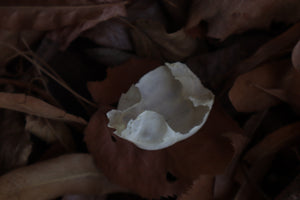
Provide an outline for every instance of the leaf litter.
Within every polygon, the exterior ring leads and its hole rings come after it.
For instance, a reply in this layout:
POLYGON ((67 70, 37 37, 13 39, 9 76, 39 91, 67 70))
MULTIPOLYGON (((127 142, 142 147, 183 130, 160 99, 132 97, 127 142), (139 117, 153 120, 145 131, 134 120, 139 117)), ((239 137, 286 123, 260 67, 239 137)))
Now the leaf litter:
POLYGON ((178 0, 155 1, 83 0, 75 2, 67 0, 63 1, 3 1, 0 5, 1 14, 0 27, 0 90, 1 123, 0 146, 0 194, 2 199, 49 199, 53 198, 86 200, 93 199, 134 199, 167 197, 171 199, 278 199, 290 195, 296 195, 295 184, 299 175, 299 121, 300 103, 299 46, 299 2, 295 0, 285 1, 264 0, 259 2, 194 0, 189 2, 178 0), (192 137, 167 148, 155 151, 143 150, 113 134, 113 130, 107 127, 106 112, 114 108, 122 95, 145 74, 164 63, 179 60, 187 65, 216 96, 216 102, 206 124, 192 137))

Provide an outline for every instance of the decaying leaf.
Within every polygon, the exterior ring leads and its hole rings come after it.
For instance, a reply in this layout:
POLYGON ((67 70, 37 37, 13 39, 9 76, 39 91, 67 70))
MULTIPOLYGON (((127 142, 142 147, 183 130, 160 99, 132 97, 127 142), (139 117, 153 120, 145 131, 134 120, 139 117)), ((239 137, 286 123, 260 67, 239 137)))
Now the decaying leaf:
POLYGON ((50 35, 51 38, 63 42, 64 46, 65 47, 82 32, 94 26, 100 22, 119 15, 125 15, 124 1, 114 1, 112 0, 108 1, 100 0, 92 2, 87 0, 76 1, 76 2, 68 0, 62 1, 24 1, 26 0, 17 1, 13 0, 13 1, 0 2, 0 28, 10 30, 36 30, 43 31, 58 30, 50 35))
POLYGON ((237 125, 221 111, 219 107, 215 106, 212 110, 206 123, 199 132, 187 139, 165 149, 154 151, 148 151, 140 149, 133 144, 123 139, 114 137, 113 130, 107 127, 108 121, 104 113, 98 111, 91 119, 85 132, 85 140, 91 153, 95 159, 97 165, 109 179, 145 197, 153 198, 161 196, 180 194, 186 190, 200 174, 217 174, 223 172, 233 155, 233 149, 229 140, 222 136, 222 133, 234 130, 239 132, 237 125))
POLYGON ((251 112, 260 111, 275 105, 279 103, 279 99, 265 92, 258 88, 260 86, 264 88, 268 88, 273 89, 282 87, 283 81, 286 75, 291 68, 291 65, 289 61, 284 60, 279 62, 280 61, 265 64, 247 73, 243 74, 237 78, 233 86, 229 92, 229 97, 232 103, 237 110, 241 112, 251 112))
POLYGON ((225 1, 212 0, 208 1, 197 0, 193 0, 190 10, 190 16, 187 24, 187 28, 191 28, 198 25, 202 21, 206 21, 208 24, 208 31, 207 36, 220 39, 226 39, 229 35, 243 32, 252 29, 256 29, 269 28, 272 22, 281 22, 289 24, 299 21, 300 17, 300 2, 297 0, 269 0, 243 1, 239 0, 225 1))
POLYGON ((125 191, 112 184, 98 171, 93 162, 91 156, 84 154, 69 154, 71 155, 66 155, 50 160, 38 163, 22 168, 15 170, 0 177, 0 199, 19 200, 19 199, 26 200, 30 200, 34 199, 39 200, 44 200, 53 199, 66 194, 106 194, 112 192, 125 191))
POLYGON ((106 21, 105 21, 98 24, 98 25, 84 33, 83 36, 88 38, 93 41, 97 44, 106 47, 110 48, 114 48, 124 50, 132 50, 132 46, 131 41, 129 37, 128 26, 123 23, 119 20, 115 19, 111 19, 106 21))
POLYGON ((8 171, 24 165, 26 164, 29 156, 31 152, 32 147, 30 139, 30 134, 24 130, 24 120, 23 116, 19 113, 13 111, 5 110, 0 110, 0 125, 1 129, 0 136, 0 175, 8 171))
POLYGON ((50 119, 80 123, 81 124, 86 124, 86 122, 83 118, 75 116, 71 114, 69 114, 62 110, 43 101, 39 99, 25 94, 17 93, 10 93, 0 92, 0 107, 3 108, 17 111, 22 112, 33 115, 50 119))
POLYGON ((172 62, 181 60, 189 56, 196 50, 197 46, 197 40, 194 39, 188 36, 183 29, 177 31, 173 33, 167 33, 163 25, 160 24, 160 23, 148 20, 140 20, 136 22, 136 27, 131 29, 131 33, 136 53, 140 56, 150 57, 155 58, 161 59, 172 62))
POLYGON ((117 103, 122 93, 125 93, 132 84, 138 81, 141 76, 151 70, 155 68, 161 64, 161 62, 147 59, 130 59, 119 66, 112 68, 108 68, 107 73, 107 79, 102 82, 88 82, 87 86, 95 102, 105 105, 117 103))
POLYGON ((188 190, 188 192, 180 196, 178 200, 213 200, 213 196, 214 180, 214 176, 208 175, 201 175, 193 184, 190 190, 188 190))
POLYGON ((300 40, 299 40, 295 47, 294 47, 292 55, 292 61, 295 68, 300 72, 300 40))
POLYGON ((290 124, 279 129, 272 133, 268 135, 258 144, 248 151, 246 155, 245 156, 245 160, 246 160, 251 163, 254 163, 255 161, 263 159, 265 157, 272 155, 276 153, 283 148, 288 146, 299 141, 300 141, 300 122, 295 122, 297 123, 290 124))
POLYGON ((58 121, 51 121, 51 120, 28 115, 26 118, 26 122, 25 129, 41 139, 48 143, 52 143, 56 141, 60 142, 66 149, 70 150, 74 149, 75 145, 72 137, 70 129, 63 123, 58 121))

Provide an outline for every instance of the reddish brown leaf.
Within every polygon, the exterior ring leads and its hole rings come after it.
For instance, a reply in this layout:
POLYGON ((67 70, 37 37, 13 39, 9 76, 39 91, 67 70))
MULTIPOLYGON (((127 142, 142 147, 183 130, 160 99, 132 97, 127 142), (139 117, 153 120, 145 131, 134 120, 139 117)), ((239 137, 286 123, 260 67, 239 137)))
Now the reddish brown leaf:
POLYGON ((138 55, 148 57, 163 59, 167 61, 176 61, 181 60, 189 56, 196 50, 197 46, 197 40, 190 37, 185 33, 183 29, 178 30, 177 32, 171 33, 167 33, 163 25, 159 23, 153 21, 147 20, 140 20, 136 22, 136 27, 131 29, 131 32, 135 49, 138 55))
POLYGON ((106 194, 112 192, 125 191, 111 183, 98 171, 89 155, 85 154, 72 154, 59 157, 48 161, 42 162, 15 170, 0 177, 0 198, 2 199, 19 200, 17 199, 28 200, 37 199, 42 200, 53 199, 63 195, 72 193, 83 194, 106 194))
POLYGON ((189 19, 187 24, 187 28, 191 28, 198 25, 202 21, 208 22, 208 36, 213 38, 224 39, 233 34, 246 31, 250 29, 265 28, 269 28, 272 22, 283 22, 287 24, 293 23, 299 21, 300 17, 300 2, 297 0, 282 0, 244 1, 238 0, 226 1, 210 0, 212 1, 194 0, 191 6, 189 19))
POLYGON ((156 197, 180 194, 186 190, 200 174, 215 174, 223 172, 231 158, 233 154, 233 150, 229 140, 222 136, 222 133, 234 130, 239 131, 237 125, 221 111, 219 107, 215 106, 211 112, 208 120, 202 129, 196 134, 191 137, 168 148, 156 151, 148 151, 140 149, 131 143, 115 136, 107 126, 107 120, 105 114, 99 111, 92 117, 85 132, 85 140, 91 153, 94 157, 98 166, 112 181, 121 185, 145 197, 156 197))
POLYGON ((210 175, 201 175, 193 184, 191 188, 191 189, 188 190, 188 192, 180 196, 178 200, 213 200, 213 196, 214 180, 214 176, 210 175))
POLYGON ((281 128, 272 133, 267 136, 258 144, 248 151, 245 157, 245 158, 248 162, 252 163, 263 158, 274 154, 283 148, 288 146, 294 143, 295 145, 300 138, 300 122, 296 122, 296 123, 291 124, 281 128))
POLYGON ((237 110, 241 112, 251 112, 260 111, 275 105, 280 101, 273 96, 270 95, 258 88, 257 89, 257 85, 266 88, 279 88, 282 86, 282 82, 286 74, 290 68, 290 64, 289 61, 281 61, 279 62, 275 62, 263 65, 262 66, 240 76, 236 80, 233 86, 229 92, 229 97, 232 103, 237 110))
POLYGON ((292 61, 295 68, 300 72, 300 40, 299 40, 295 47, 294 47, 292 55, 292 61))
POLYGON ((149 71, 157 67, 161 64, 159 61, 155 61, 146 59, 131 59, 121 65, 113 68, 108 68, 107 75, 107 79, 102 82, 88 82, 87 86, 95 102, 106 105, 109 104, 117 103, 119 98, 121 94, 126 92, 130 86, 138 81, 140 77, 149 71))

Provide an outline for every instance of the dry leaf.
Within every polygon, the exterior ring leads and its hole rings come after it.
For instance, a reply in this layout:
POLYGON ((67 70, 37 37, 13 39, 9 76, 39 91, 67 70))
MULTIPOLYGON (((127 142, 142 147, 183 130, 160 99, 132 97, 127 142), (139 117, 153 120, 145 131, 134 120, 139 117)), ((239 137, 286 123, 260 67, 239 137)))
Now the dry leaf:
POLYGON ((206 21, 208 24, 208 31, 207 36, 220 39, 224 39, 233 34, 240 33, 252 29, 262 29, 269 28, 272 22, 281 22, 289 24, 299 21, 300 17, 300 1, 296 0, 264 0, 248 1, 234 0, 230 1, 206 0, 193 0, 190 10, 190 16, 187 24, 187 28, 191 28, 197 26, 202 21, 206 21))
POLYGON ((83 33, 83 36, 88 38, 97 44, 106 47, 110 48, 114 48, 122 50, 132 50, 132 46, 131 41, 129 37, 128 26, 123 23, 122 21, 115 19, 111 19, 106 21, 105 21, 98 24, 98 25, 91 29, 83 33))
POLYGON ((214 180, 214 176, 210 175, 201 175, 193 184, 190 190, 188 190, 188 192, 182 195, 177 199, 179 200, 213 200, 213 196, 214 180))
POLYGON ((279 100, 275 97, 269 94, 256 87, 259 86, 266 88, 281 88, 283 80, 285 76, 288 72, 291 67, 289 61, 284 60, 266 64, 240 76, 236 80, 233 86, 229 92, 229 97, 233 105, 237 111, 242 112, 251 112, 260 111, 275 105, 279 103, 279 100))
POLYGON ((5 110, 0 110, 0 124, 1 128, 0 137, 0 175, 10 170, 13 170, 14 168, 22 166, 26 164, 29 156, 31 152, 32 147, 30 139, 30 134, 24 130, 24 116, 19 113, 13 111, 5 110))
POLYGON ((295 122, 297 123, 290 124, 279 129, 272 133, 268 135, 259 143, 251 149, 249 150, 245 156, 245 160, 246 160, 251 163, 255 162, 255 161, 263 159, 265 157, 272 155, 276 153, 283 148, 295 144, 299 141, 300 137, 300 122, 295 122))
POLYGON ((87 86, 95 102, 106 105, 109 104, 117 103, 122 93, 125 93, 132 84, 138 81, 141 76, 151 70, 155 68, 161 64, 159 61, 155 61, 147 59, 130 59, 121 65, 113 68, 108 68, 107 75, 107 79, 102 82, 88 82, 87 86), (98 92, 91 92, 96 91, 98 92))
POLYGON ((161 59, 172 62, 181 60, 191 55, 195 51, 198 46, 196 40, 188 36, 183 29, 177 31, 173 33, 167 33, 163 25, 160 24, 160 23, 148 20, 140 20, 136 22, 136 27, 131 29, 131 33, 136 53, 140 56, 150 57, 155 58, 161 59))
POLYGON ((295 68, 300 72, 300 40, 299 40, 295 47, 294 47, 292 55, 292 61, 295 68))
POLYGON ((87 123, 83 118, 75 116, 71 114, 69 114, 62 110, 43 101, 39 99, 25 94, 17 93, 10 93, 0 92, 0 107, 3 108, 17 111, 22 112, 33 115, 50 119, 80 123, 81 124, 85 124, 87 123))
POLYGON ((61 156, 57 158, 43 162, 38 163, 22 168, 15 170, 0 177, 0 199, 18 200, 22 199, 23 200, 46 200, 56 198, 63 195, 68 194, 106 194, 111 192, 122 191, 120 188, 110 183, 96 168, 90 155, 85 154, 71 154, 69 155, 61 156))
POLYGON ((75 148, 75 144, 72 137, 71 132, 71 131, 64 123, 56 121, 52 121, 47 119, 36 117, 28 115, 26 118, 26 122, 25 129, 41 139, 48 143, 52 143, 56 141, 59 141, 66 149, 70 150, 74 150, 75 148))
POLYGON ((23 0, 19 1, 14 0, 0 3, 0 28, 10 30, 37 30, 42 31, 57 30, 56 32, 52 32, 50 36, 51 38, 61 42, 64 48, 83 31, 84 31, 94 26, 100 22, 119 15, 125 15, 124 1, 112 1, 99 0, 92 2, 88 0, 74 1, 69 0, 59 1, 27 1, 23 0))
POLYGON ((134 144, 113 135, 113 130, 107 127, 108 121, 104 113, 98 111, 91 119, 85 133, 85 140, 91 153, 95 159, 98 166, 112 181, 121 185, 145 197, 153 198, 161 196, 180 194, 187 189, 197 176, 201 174, 217 174, 223 172, 233 155, 233 150, 229 140, 220 134, 234 129, 238 129, 237 125, 215 106, 211 112, 207 122, 201 130, 189 138, 170 147, 162 150, 154 151, 148 151, 137 148, 134 144))

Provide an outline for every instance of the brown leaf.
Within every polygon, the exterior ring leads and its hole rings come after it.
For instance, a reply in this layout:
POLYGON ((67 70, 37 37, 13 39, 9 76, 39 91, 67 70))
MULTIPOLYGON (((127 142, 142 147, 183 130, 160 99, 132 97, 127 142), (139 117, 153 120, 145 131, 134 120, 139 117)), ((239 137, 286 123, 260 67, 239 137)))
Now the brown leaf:
POLYGON ((213 196, 214 180, 214 176, 208 175, 201 175, 193 184, 190 190, 188 190, 188 192, 180 196, 178 200, 213 200, 213 196))
POLYGON ((78 24, 87 23, 90 21, 97 20, 102 21, 101 18, 107 18, 111 13, 108 12, 107 8, 111 8, 115 9, 116 4, 119 7, 124 4, 122 1, 110 3, 107 1, 102 0, 93 2, 86 0, 77 1, 75 2, 70 0, 58 1, 38 1, 34 0, 30 1, 22 0, 13 0, 11 1, 0 2, 0 28, 3 29, 15 30, 26 29, 30 29, 46 31, 47 30, 52 30, 78 24))
POLYGON ((223 172, 233 155, 233 150, 229 140, 222 136, 222 132, 235 131, 239 132, 237 125, 215 105, 204 127, 197 133, 191 137, 170 147, 161 150, 153 151, 142 150, 130 142, 117 137, 113 134, 113 130, 107 127, 107 119, 105 114, 99 111, 92 117, 85 132, 85 140, 98 166, 107 176, 111 180, 145 197, 153 198, 161 196, 180 194, 186 190, 200 174, 210 174, 214 175, 223 172))
POLYGON ((88 38, 93 41, 97 44, 106 47, 119 49, 124 50, 132 50, 132 46, 131 41, 129 37, 128 26, 123 23, 122 21, 115 19, 111 19, 100 23, 96 26, 93 28, 83 33, 83 36, 88 38))
POLYGON ((124 1, 102 0, 93 1, 85 0, 77 1, 75 2, 70 0, 58 1, 27 1, 23 0, 19 1, 13 0, 15 1, 8 1, 0 3, 0 29, 17 30, 37 30, 42 31, 57 30, 48 36, 60 42, 65 49, 70 42, 78 36, 82 32, 94 26, 100 22, 119 15, 125 15, 124 1))
POLYGON ((32 116, 28 115, 26 118, 26 122, 25 129, 41 139, 48 143, 52 143, 56 141, 59 141, 66 149, 71 151, 75 149, 75 144, 72 137, 71 132, 71 131, 64 123, 57 121, 51 121, 47 119, 32 116))
POLYGON ((289 61, 284 60, 266 64, 240 76, 236 80, 233 86, 229 92, 229 97, 233 105, 237 111, 242 112, 251 112, 260 111, 275 105, 279 103, 279 100, 273 96, 270 95, 258 88, 257 89, 257 85, 266 88, 280 88, 285 75, 291 67, 289 61))
POLYGON ((17 111, 22 112, 33 115, 50 119, 80 123, 81 124, 85 124, 87 123, 83 118, 75 116, 71 114, 69 114, 62 110, 43 101, 37 98, 30 96, 25 95, 27 94, 15 93, 10 93, 0 92, 0 107, 3 108, 17 111))
POLYGON ((269 28, 272 22, 281 22, 289 24, 299 21, 300 17, 300 2, 297 0, 291 0, 287 2, 283 0, 244 1, 238 0, 227 1, 209 0, 211 1, 194 0, 190 8, 190 16, 187 24, 187 28, 191 28, 197 26, 202 21, 206 21, 208 24, 208 31, 207 36, 215 38, 222 39, 222 40, 233 34, 240 33, 252 29, 256 29, 269 28))
POLYGON ((34 199, 39 200, 44 200, 56 198, 65 194, 75 193, 80 194, 105 194, 111 192, 122 191, 120 188, 110 183, 106 179, 95 167, 91 157, 86 154, 70 154, 47 161, 38 163, 22 168, 15 170, 0 177, 0 199, 6 199, 15 200, 19 199, 26 200, 30 200, 34 199))
POLYGON ((295 47, 294 47, 292 55, 292 61, 295 68, 300 72, 300 40, 299 40, 295 47))
POLYGON ((8 171, 24 165, 26 164, 29 156, 31 152, 32 146, 30 139, 30 134, 24 130, 24 117, 19 113, 13 111, 5 110, 0 110, 0 124, 1 128, 0 137, 0 175, 8 171))
POLYGON ((138 81, 140 77, 149 71, 157 67, 161 64, 159 61, 155 61, 147 59, 130 59, 123 64, 119 66, 112 68, 108 68, 107 75, 107 79, 102 82, 88 82, 87 86, 95 102, 106 105, 109 104, 117 103, 121 94, 126 92, 130 86, 138 81))
POLYGON ((136 22, 136 27, 131 29, 131 33, 136 53, 140 56, 156 58, 162 59, 168 61, 178 61, 183 59, 189 56, 196 50, 197 46, 197 40, 194 39, 188 36, 183 29, 177 31, 173 33, 167 33, 163 25, 160 24, 160 23, 148 20, 140 20, 136 22))
POLYGON ((105 196, 101 196, 85 195, 67 195, 61 200, 106 200, 106 197, 105 196))
POLYGON ((291 124, 281 128, 272 133, 268 135, 258 144, 248 151, 244 159, 251 163, 255 162, 255 161, 263 159, 265 157, 272 155, 276 153, 283 148, 296 143, 300 138, 300 122, 296 122, 296 123, 291 124))

